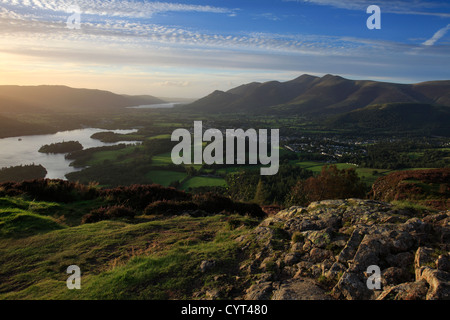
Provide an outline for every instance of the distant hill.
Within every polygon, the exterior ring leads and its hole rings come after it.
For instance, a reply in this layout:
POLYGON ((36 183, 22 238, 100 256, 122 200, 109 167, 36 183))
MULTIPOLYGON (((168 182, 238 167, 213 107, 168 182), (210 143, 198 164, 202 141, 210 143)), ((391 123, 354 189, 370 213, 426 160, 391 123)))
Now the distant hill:
POLYGON ((166 102, 155 97, 146 95, 140 96, 119 95, 108 91, 88 89, 78 89, 65 86, 41 85, 43 86, 24 86, 6 85, 0 87, 0 113, 57 112, 86 112, 90 113, 97 112, 117 111, 125 107, 129 107, 144 104, 153 104, 164 103, 166 102))
POLYGON ((413 84, 401 84, 363 80, 351 80, 332 75, 326 75, 322 77, 303 75, 293 80, 285 82, 272 81, 261 83, 255 82, 240 86, 225 92, 217 91, 182 108, 198 112, 213 112, 217 113, 246 112, 250 113, 273 112, 288 114, 315 115, 324 115, 345 113, 372 105, 391 103, 409 103, 436 104, 450 106, 450 81, 436 81, 413 84))
POLYGON ((331 117, 327 124, 331 128, 339 129, 360 130, 365 129, 373 132, 389 130, 390 132, 417 131, 428 134, 450 136, 450 107, 419 103, 387 103, 374 105, 362 108, 346 113, 331 117))
POLYGON ((0 138, 17 136, 24 135, 30 135, 46 133, 56 132, 55 128, 46 125, 31 123, 27 123, 6 117, 0 115, 0 138))

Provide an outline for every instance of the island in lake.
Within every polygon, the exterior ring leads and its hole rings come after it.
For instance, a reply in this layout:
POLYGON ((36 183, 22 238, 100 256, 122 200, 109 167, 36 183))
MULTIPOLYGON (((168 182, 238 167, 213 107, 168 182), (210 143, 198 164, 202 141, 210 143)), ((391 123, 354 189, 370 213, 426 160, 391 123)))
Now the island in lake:
POLYGON ((47 170, 41 165, 29 164, 31 165, 25 165, 6 167, 0 169, 0 182, 7 182, 5 181, 14 182, 20 182, 25 180, 42 179, 47 175, 47 170))
POLYGON ((50 145, 43 145, 39 150, 39 152, 44 153, 68 153, 81 150, 83 149, 83 146, 77 141, 70 141, 64 142, 63 140, 63 142, 48 144, 50 145))

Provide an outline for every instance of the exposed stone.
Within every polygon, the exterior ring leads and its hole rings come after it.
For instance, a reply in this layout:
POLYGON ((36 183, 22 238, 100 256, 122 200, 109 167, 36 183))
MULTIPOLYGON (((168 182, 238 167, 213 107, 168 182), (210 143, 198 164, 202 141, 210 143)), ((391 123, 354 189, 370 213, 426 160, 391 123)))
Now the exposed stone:
POLYGON ((239 238, 240 243, 248 250, 252 250, 251 256, 241 268, 241 272, 253 274, 263 271, 271 276, 259 279, 252 277, 253 284, 243 296, 252 299, 307 299, 312 296, 319 300, 324 289, 315 282, 318 277, 326 277, 326 281, 321 282, 321 286, 330 286, 335 283, 333 288, 327 287, 326 291, 332 293, 326 298, 355 300, 366 299, 449 299, 449 286, 450 213, 446 212, 425 216, 411 209, 398 209, 387 203, 357 199, 329 200, 312 203, 306 208, 294 207, 282 211, 266 219, 247 236, 239 238), (368 270, 368 266, 378 266, 381 272, 381 290, 368 289, 368 280, 372 273, 368 270), (305 290, 312 290, 320 295, 307 294, 305 290), (280 230, 288 235, 280 236, 280 230))
POLYGON ((213 268, 215 265, 216 264, 214 260, 205 260, 201 262, 200 267, 201 272, 206 272, 213 268))
POLYGON ((334 258, 324 260, 321 264, 322 272, 323 277, 324 276, 326 276, 328 270, 331 268, 335 261, 334 258))
POLYGON ((301 258, 302 255, 301 254, 297 252, 292 252, 294 253, 287 253, 284 258, 284 261, 285 265, 290 266, 299 262, 301 258))
POLYGON ((332 291, 333 298, 341 299, 354 300, 369 299, 372 297, 373 293, 367 286, 360 275, 353 273, 345 272, 340 279, 332 291))
POLYGON ((301 278, 297 279, 292 279, 281 283, 279 289, 273 292, 272 300, 330 300, 330 297, 325 294, 324 290, 319 287, 313 280, 306 278, 301 278))
POLYGON ((414 276, 406 270, 401 268, 395 267, 391 267, 382 271, 381 278, 381 282, 383 287, 391 286, 414 280, 414 276))
POLYGON ((433 269, 429 267, 425 266, 416 271, 417 281, 424 280, 429 284, 430 288, 426 296, 427 300, 450 300, 450 273, 444 271, 433 269))
POLYGON ((377 235, 365 235, 357 251, 349 268, 349 271, 353 272, 362 273, 366 271, 369 266, 374 265, 379 265, 380 267, 381 257, 387 255, 389 249, 386 243, 386 239, 377 235))
POLYGON ((270 300, 271 294, 274 288, 273 287, 273 283, 271 282, 263 282, 256 284, 252 285, 248 290, 247 288, 246 294, 244 298, 246 300, 270 300))
POLYGON ((327 278, 332 279, 330 278, 335 278, 344 273, 344 271, 348 268, 341 263, 337 262, 335 262, 328 271, 324 272, 324 274, 327 278))
POLYGON ((426 281, 419 281, 415 282, 410 282, 404 283, 386 288, 377 298, 377 300, 424 300, 428 291, 429 287, 426 281))
POLYGON ((349 260, 353 258, 356 253, 363 236, 360 229, 355 229, 352 234, 350 238, 344 248, 338 256, 337 261, 341 263, 345 263, 349 260))
POLYGON ((308 260, 314 263, 322 262, 328 259, 334 259, 333 254, 330 250, 323 249, 319 248, 314 248, 310 251, 308 260))
POLYGON ((413 266, 414 260, 414 255, 410 252, 404 252, 396 254, 393 255, 389 255, 386 259, 387 263, 392 266, 400 268, 405 268, 405 269, 413 266))
POLYGON ((309 273, 310 268, 313 266, 313 263, 308 261, 301 261, 296 265, 298 270, 294 278, 298 278, 300 277, 307 276, 309 273))
POLYGON ((421 267, 426 266, 430 266, 435 267, 435 260, 433 257, 433 249, 425 247, 419 247, 416 252, 415 257, 414 263, 416 272, 416 279, 420 278, 419 277, 419 271, 421 267))
POLYGON ((215 300, 219 299, 221 294, 219 289, 212 289, 211 290, 207 290, 205 295, 208 300, 215 300))
POLYGON ((449 254, 444 254, 446 255, 440 255, 437 260, 436 262, 436 266, 438 270, 444 271, 446 272, 450 272, 450 261, 449 254))
POLYGON ((331 243, 332 234, 332 230, 329 228, 325 229, 327 230, 315 231, 310 231, 306 233, 306 239, 310 242, 312 247, 324 248, 329 244, 331 243))
POLYGON ((317 278, 322 275, 323 271, 322 268, 322 264, 318 263, 320 264, 315 264, 310 267, 309 271, 309 275, 314 278, 317 278))

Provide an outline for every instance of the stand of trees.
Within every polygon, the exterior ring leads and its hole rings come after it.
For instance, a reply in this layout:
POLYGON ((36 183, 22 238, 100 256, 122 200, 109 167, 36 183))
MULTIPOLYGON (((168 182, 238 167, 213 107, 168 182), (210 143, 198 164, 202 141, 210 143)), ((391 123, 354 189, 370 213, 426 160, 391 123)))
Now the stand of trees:
POLYGON ((316 201, 332 199, 359 198, 364 198, 368 190, 364 183, 362 182, 353 168, 339 170, 334 164, 329 166, 324 166, 320 174, 316 177, 311 177, 305 180, 299 180, 290 193, 286 203, 288 205, 293 205, 306 206, 312 202, 316 201))
POLYGON ((447 159, 450 157, 450 151, 443 149, 435 149, 432 145, 417 143, 410 141, 402 141, 394 143, 380 143, 373 145, 367 147, 367 155, 363 157, 345 158, 341 161, 356 163, 363 167, 387 169, 394 170, 408 168, 439 168, 448 167, 450 163, 447 159))
POLYGON ((68 141, 66 142, 54 143, 47 145, 42 146, 39 150, 39 152, 44 153, 70 153, 68 152, 78 151, 83 149, 83 146, 77 141, 68 141))
POLYGON ((5 182, 9 181, 14 182, 21 182, 19 181, 38 179, 44 178, 47 174, 47 170, 41 165, 37 165, 31 164, 33 165, 23 165, 5 168, 0 169, 0 182, 5 182))
POLYGON ((261 205, 276 204, 283 205, 286 200, 286 195, 288 195, 299 179, 305 179, 312 176, 313 172, 296 166, 284 164, 280 166, 279 171, 276 176, 261 176, 259 170, 247 170, 241 173, 228 174, 225 179, 228 185, 228 195, 233 199, 241 201, 253 201, 261 205))

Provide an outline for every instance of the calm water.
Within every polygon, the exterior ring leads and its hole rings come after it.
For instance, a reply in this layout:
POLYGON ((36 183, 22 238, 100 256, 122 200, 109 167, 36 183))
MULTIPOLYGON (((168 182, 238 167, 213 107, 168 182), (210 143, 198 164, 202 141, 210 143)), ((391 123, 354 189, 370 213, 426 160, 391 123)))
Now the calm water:
MULTIPOLYGON (((58 132, 54 134, 25 136, 0 139, 0 168, 20 165, 39 164, 45 167, 48 172, 46 178, 59 179, 66 179, 65 174, 81 170, 69 166, 71 161, 65 159, 64 154, 47 154, 38 152, 41 146, 43 145, 65 141, 78 141, 83 145, 84 149, 103 146, 115 145, 121 143, 104 143, 98 140, 89 138, 94 133, 107 131, 126 134, 138 131, 136 130, 109 130, 94 128, 85 128, 76 130, 58 132)), ((139 142, 128 141, 123 143, 131 144, 139 142)))
POLYGON ((134 109, 151 109, 172 108, 176 105, 181 104, 183 103, 166 103, 162 104, 144 105, 129 107, 127 108, 134 109))

